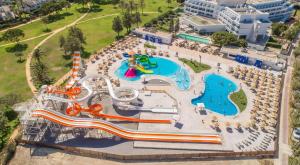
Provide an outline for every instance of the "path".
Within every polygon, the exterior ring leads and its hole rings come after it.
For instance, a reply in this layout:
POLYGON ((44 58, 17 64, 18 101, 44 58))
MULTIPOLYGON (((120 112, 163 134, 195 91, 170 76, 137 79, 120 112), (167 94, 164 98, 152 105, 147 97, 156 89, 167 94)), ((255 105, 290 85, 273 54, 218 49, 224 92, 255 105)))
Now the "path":
MULTIPOLYGON (((19 41, 20 42, 24 42, 36 39, 50 34, 53 32, 48 32, 50 33, 46 33, 35 37, 33 37, 19 41)), ((1 45, 0 46, 1 47, 3 47, 15 44, 18 42, 11 42, 13 43, 9 43, 1 45)))
POLYGON ((26 25, 37 21, 41 19, 42 18, 38 18, 33 20, 32 20, 23 24, 22 24, 8 28, 0 31, 0 33, 4 32, 10 29, 13 29, 21 27, 26 25))
POLYGON ((33 52, 48 40, 58 33, 64 30, 69 27, 74 26, 76 24, 86 16, 89 12, 87 12, 79 18, 73 22, 61 28, 55 30, 52 34, 48 36, 38 44, 37 44, 28 56, 27 58, 25 67, 26 75, 27 82, 32 92, 35 93, 37 90, 33 83, 32 78, 31 72, 30 70, 30 66, 32 58, 32 56, 33 52))
MULTIPOLYGON (((289 123, 290 107, 290 97, 292 78, 294 58, 293 52, 294 48, 290 53, 287 63, 287 70, 285 76, 283 89, 281 105, 280 127, 279 138, 279 148, 278 159, 274 160, 275 164, 280 165, 288 165, 288 158, 292 153, 292 151, 289 145, 290 127, 289 123)), ((297 46, 300 38, 300 34, 298 34, 297 39, 292 43, 297 46)))

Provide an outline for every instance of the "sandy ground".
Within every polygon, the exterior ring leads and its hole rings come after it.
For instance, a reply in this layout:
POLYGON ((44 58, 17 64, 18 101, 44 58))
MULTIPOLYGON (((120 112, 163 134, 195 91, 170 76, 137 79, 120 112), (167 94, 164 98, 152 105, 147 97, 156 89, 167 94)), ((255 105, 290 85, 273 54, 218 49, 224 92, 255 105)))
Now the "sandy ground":
POLYGON ((197 164, 206 165, 216 165, 220 164, 225 165, 257 165, 264 164, 262 160, 235 160, 203 161, 190 161, 158 162, 127 162, 125 163, 107 160, 104 160, 79 156, 75 155, 71 155, 63 152, 59 150, 46 148, 31 149, 27 147, 23 146, 18 146, 16 154, 9 164, 10 165, 33 165, 37 164, 48 165, 80 165, 93 164, 116 165, 124 164, 145 165, 151 164, 164 165, 193 165, 197 164))

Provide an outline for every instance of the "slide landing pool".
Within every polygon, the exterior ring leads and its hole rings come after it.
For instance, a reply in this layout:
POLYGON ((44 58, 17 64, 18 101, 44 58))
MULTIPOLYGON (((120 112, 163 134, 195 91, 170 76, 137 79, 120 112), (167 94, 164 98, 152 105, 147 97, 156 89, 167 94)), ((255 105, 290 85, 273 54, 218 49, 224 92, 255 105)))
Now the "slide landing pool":
POLYGON ((233 116, 237 115, 239 111, 232 101, 229 98, 230 93, 235 92, 238 88, 236 84, 230 80, 225 77, 215 74, 209 74, 204 77, 205 85, 205 89, 204 94, 196 98, 192 99, 192 104, 197 105, 197 103, 203 103, 205 104, 205 108, 222 115, 229 116, 233 116))

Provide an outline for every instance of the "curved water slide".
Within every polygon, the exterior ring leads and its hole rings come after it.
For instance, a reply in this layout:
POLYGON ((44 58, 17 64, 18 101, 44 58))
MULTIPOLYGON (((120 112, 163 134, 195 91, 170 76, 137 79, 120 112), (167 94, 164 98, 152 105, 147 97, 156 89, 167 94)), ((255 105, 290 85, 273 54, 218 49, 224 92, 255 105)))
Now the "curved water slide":
POLYGON ((139 93, 137 90, 130 88, 119 88, 119 92, 120 91, 127 93, 129 93, 132 95, 129 97, 118 97, 114 90, 111 82, 109 79, 102 76, 96 76, 88 77, 90 76, 83 78, 77 82, 83 85, 81 86, 84 88, 88 91, 88 94, 81 98, 75 99, 66 99, 58 96, 48 95, 45 96, 46 99, 54 100, 64 102, 71 103, 76 102, 80 102, 85 100, 89 98, 93 93, 92 87, 86 82, 87 79, 92 78, 99 78, 104 79, 107 85, 108 91, 110 95, 115 101, 124 102, 129 102, 133 101, 137 99, 139 95, 139 93))
POLYGON ((90 128, 99 129, 110 133, 125 139, 131 140, 150 141, 174 142, 195 143, 223 144, 220 136, 215 134, 199 134, 177 133, 163 133, 147 132, 139 131, 128 129, 123 128, 112 123, 102 120, 98 119, 82 118, 78 118, 70 117, 54 111, 50 110, 35 110, 31 112, 33 117, 40 117, 56 123, 64 126, 78 128, 90 128))
POLYGON ((139 65, 135 65, 135 68, 143 73, 149 74, 153 74, 153 71, 152 70, 148 70, 144 69, 145 68, 139 65))
POLYGON ((83 96, 85 97, 74 99, 68 99, 53 95, 45 95, 44 98, 49 100, 53 100, 62 102, 71 103, 77 102, 81 102, 87 99, 92 96, 93 92, 92 87, 90 87, 90 86, 85 80, 87 79, 82 79, 78 81, 81 83, 83 88, 87 90, 87 95, 83 96))
POLYGON ((137 90, 130 88, 119 88, 119 92, 120 91, 127 93, 129 93, 133 96, 127 97, 122 97, 116 96, 118 95, 114 92, 111 81, 107 78, 101 76, 98 78, 100 78, 104 79, 107 85, 108 90, 110 95, 113 99, 113 100, 121 102, 129 102, 133 101, 137 99, 139 95, 139 92, 137 90))

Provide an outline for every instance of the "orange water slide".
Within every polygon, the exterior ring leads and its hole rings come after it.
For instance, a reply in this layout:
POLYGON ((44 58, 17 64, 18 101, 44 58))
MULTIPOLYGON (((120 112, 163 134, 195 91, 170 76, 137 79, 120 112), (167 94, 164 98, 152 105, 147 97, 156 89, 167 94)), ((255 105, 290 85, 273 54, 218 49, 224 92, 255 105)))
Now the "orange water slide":
POLYGON ((78 118, 70 117, 54 111, 50 110, 35 110, 31 113, 33 117, 40 117, 46 119, 64 126, 78 128, 90 128, 99 129, 110 133, 125 139, 131 140, 150 141, 174 142, 197 143, 221 144, 223 143, 220 136, 216 134, 198 134, 176 133, 163 133, 145 132, 127 129, 121 127, 109 122, 100 119, 78 118))
POLYGON ((79 87, 72 87, 74 88, 70 88, 66 90, 61 90, 52 88, 48 88, 47 91, 47 93, 52 94, 62 94, 67 95, 67 96, 72 98, 80 94, 81 92, 81 88, 79 87))
POLYGON ((81 112, 87 112, 94 116, 102 118, 116 119, 117 120, 133 122, 144 123, 155 123, 166 124, 170 124, 171 122, 170 120, 166 120, 148 119, 142 119, 127 117, 114 115, 110 115, 101 113, 102 109, 103 111, 103 106, 100 104, 94 104, 86 108, 81 107, 78 103, 74 103, 73 106, 68 107, 66 110, 66 114, 70 116, 76 116, 81 112))

